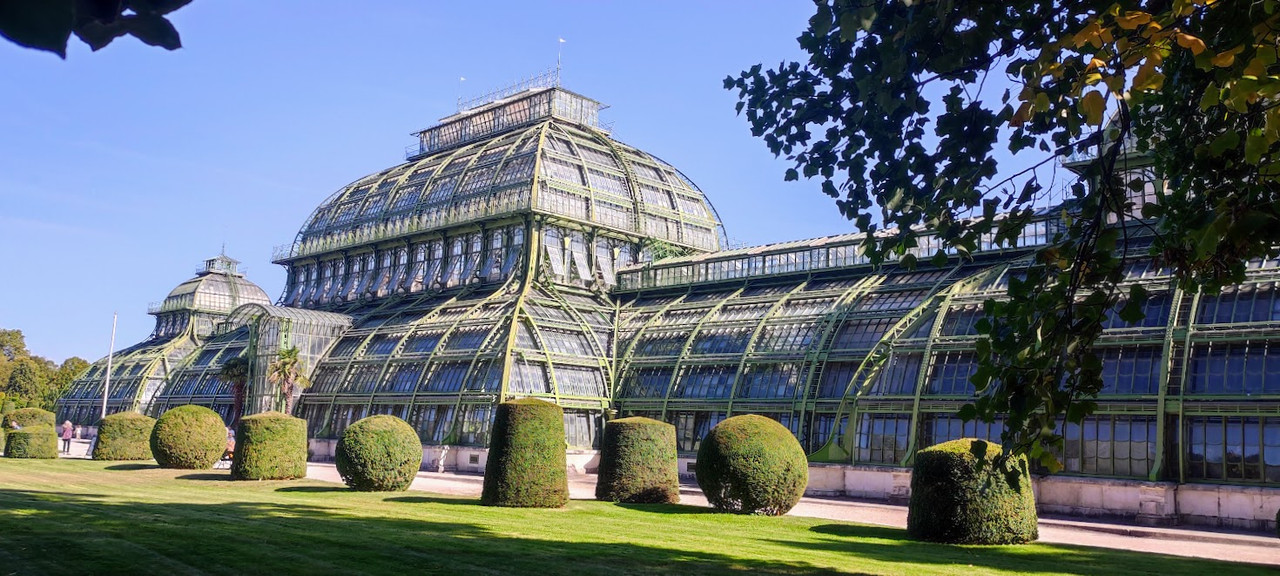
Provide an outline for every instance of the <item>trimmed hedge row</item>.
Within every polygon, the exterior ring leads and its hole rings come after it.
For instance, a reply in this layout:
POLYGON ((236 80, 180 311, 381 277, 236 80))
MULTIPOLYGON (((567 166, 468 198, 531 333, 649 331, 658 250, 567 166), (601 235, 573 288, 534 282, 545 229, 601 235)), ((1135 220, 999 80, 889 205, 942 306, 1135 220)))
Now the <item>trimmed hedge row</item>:
POLYGON ((566 466, 566 445, 563 411, 559 405, 535 399, 520 399, 499 404, 493 425, 481 499, 482 504, 492 506, 557 508, 565 506, 569 499, 566 466))
POLYGON ((775 420, 759 415, 741 415, 726 419, 713 428, 702 441, 697 455, 696 474, 698 483, 711 505, 720 511, 742 514, 783 515, 798 503, 808 483, 808 462, 802 447, 790 431, 775 420))
POLYGON ((153 456, 161 467, 179 469, 211 469, 225 452, 227 437, 226 428, 220 415, 207 407, 192 405, 183 405, 167 411, 156 422, 150 438, 150 445, 153 456))
POLYGON ((609 421, 605 425, 601 447, 596 496, 600 500, 631 503, 679 503, 679 479, 675 427, 671 424, 645 417, 630 417, 609 421))
POLYGON ((943 443, 917 451, 913 465, 907 531, 910 538, 926 541, 965 544, 1010 544, 1030 542, 1039 538, 1034 497, 1025 458, 1018 458, 1013 464, 1022 471, 1014 487, 1003 476, 992 471, 992 460, 1001 453, 1001 446, 979 439, 966 438, 943 443))
POLYGON ((21 428, 44 426, 52 428, 56 427, 55 414, 52 412, 37 408, 21 408, 13 411, 6 415, 3 422, 3 427, 12 431, 12 425, 15 421, 21 428))
POLYGON ((91 457, 95 460, 110 460, 114 461, 137 460, 148 460, 152 458, 150 439, 156 420, 136 412, 129 411, 109 415, 100 420, 97 440, 91 457))
POLYGON ((414 429, 400 418, 388 415, 376 415, 359 420, 344 431, 336 449, 335 462, 338 472, 348 486, 357 491, 402 491, 408 488, 421 466, 422 456, 422 445, 414 429))
POLYGON ((231 465, 231 477, 238 480, 274 480, 304 478, 307 474, 307 428, 305 420, 277 412, 266 412, 241 418, 237 427, 236 446, 231 465))
POLYGON ((18 430, 10 430, 6 438, 5 449, 5 457, 10 458, 52 459, 58 458, 58 438, 54 428, 47 426, 32 425, 18 430))

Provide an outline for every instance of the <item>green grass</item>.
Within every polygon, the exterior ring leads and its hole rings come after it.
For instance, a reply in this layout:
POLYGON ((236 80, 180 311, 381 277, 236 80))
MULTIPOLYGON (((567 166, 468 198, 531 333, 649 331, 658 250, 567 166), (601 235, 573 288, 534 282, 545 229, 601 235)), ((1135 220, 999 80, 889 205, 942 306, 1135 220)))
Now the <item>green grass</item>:
POLYGON ((226 471, 198 472, 159 469, 150 464, 79 461, 0 461, 0 574, 363 574, 367 573, 676 574, 760 573, 815 574, 837 572, 887 574, 1234 574, 1257 573, 1259 567, 1101 549, 1050 545, 1003 547, 950 546, 907 541, 903 530, 793 517, 770 518, 716 514, 702 508, 674 505, 621 505, 579 500, 560 510, 481 507, 476 500, 434 496, 426 493, 355 493, 340 485, 309 481, 231 482, 226 471))

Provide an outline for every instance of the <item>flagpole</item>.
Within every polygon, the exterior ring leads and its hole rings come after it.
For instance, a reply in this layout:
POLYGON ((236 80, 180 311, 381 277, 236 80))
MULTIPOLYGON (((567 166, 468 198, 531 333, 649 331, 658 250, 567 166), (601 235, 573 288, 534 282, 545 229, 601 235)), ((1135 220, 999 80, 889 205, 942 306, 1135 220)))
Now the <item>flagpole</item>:
POLYGON ((561 78, 561 60, 563 44, 567 41, 562 38, 558 38, 557 62, 556 67, 556 82, 559 86, 561 78))
POLYGON ((113 321, 110 341, 110 345, 107 363, 106 374, 104 382, 103 398, 101 415, 104 419, 107 415, 107 405, 109 394, 110 382, 114 349, 114 343, 118 313, 113 312, 113 321))

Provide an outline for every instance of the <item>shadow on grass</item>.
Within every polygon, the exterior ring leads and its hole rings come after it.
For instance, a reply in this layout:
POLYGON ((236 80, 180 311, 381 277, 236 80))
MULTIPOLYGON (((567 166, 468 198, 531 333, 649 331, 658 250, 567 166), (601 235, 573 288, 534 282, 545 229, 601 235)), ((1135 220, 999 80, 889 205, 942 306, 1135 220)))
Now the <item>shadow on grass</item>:
POLYGON ((807 551, 843 552, 853 556, 874 558, 884 561, 976 566, 1015 573, 1045 573, 1083 575, 1100 574, 1197 574, 1255 573, 1263 566, 1221 563, 1191 558, 1079 546, 1055 544, 996 545, 990 546, 944 544, 909 540, 904 529, 878 526, 843 524, 825 524, 811 527, 809 531, 829 537, 816 541, 772 541, 807 551))
POLYGON ((1041 545, 996 547, 949 546, 908 541, 903 530, 832 523, 802 528, 803 519, 749 518, 707 513, 691 506, 625 505, 629 509, 659 513, 660 508, 692 509, 706 518, 639 516, 612 509, 614 525, 591 519, 601 510, 591 507, 569 515, 538 510, 476 507, 476 500, 412 496, 370 500, 357 493, 306 500, 277 492, 313 492, 313 485, 238 492, 246 501, 208 501, 227 491, 202 491, 199 484, 156 482, 143 499, 35 490, 0 490, 0 526, 22 526, 2 533, 6 571, 54 574, 190 572, 194 566, 222 573, 315 574, 319 573, 404 574, 406 566, 426 567, 444 573, 551 574, 828 574, 837 566, 852 571, 909 573, 929 568, 954 574, 1000 570, 1011 573, 1086 574, 1255 574, 1259 567, 1100 549, 1041 545), (660 532, 687 533, 701 544, 668 539, 653 545, 651 536, 660 532), (423 506, 396 505, 405 501, 423 506))
POLYGON ((645 513, 672 515, 714 515, 721 514, 712 508, 707 507, 679 504, 647 504, 625 503, 614 503, 618 507, 645 513))
POLYGON ((385 501, 390 502, 425 504, 434 504, 450 506, 483 506, 478 498, 457 497, 439 496, 401 496, 386 498, 385 501))
POLYGON ((179 476, 175 479, 183 480, 206 481, 225 481, 229 482, 234 480, 229 473, 192 473, 179 476))
MULTIPOLYGON (((489 509, 491 513, 454 514, 480 523, 440 520, 439 511, 409 506, 362 510, 360 504, 333 499, 333 506, 290 502, 249 502, 195 503, 170 500, 194 495, 169 486, 163 502, 130 500, 118 497, 105 501, 63 492, 0 490, 0 526, 22 521, 24 530, 4 533, 6 570, 55 574, 106 573, 171 573, 197 567, 215 567, 222 573, 314 574, 321 573, 403 574, 406 565, 429 566, 444 573, 535 574, 549 573, 632 574, 828 574, 831 568, 814 566, 803 559, 784 558, 764 560, 711 551, 667 548, 623 541, 599 541, 597 533, 584 533, 592 542, 570 538, 548 539, 544 532, 527 537, 518 535, 526 521, 531 526, 544 522, 539 510, 489 509), (511 527, 513 513, 522 520, 511 527)), ((446 504, 469 503, 465 500, 425 498, 423 502, 446 504)))
POLYGON ((157 464, 145 463, 124 463, 122 464, 116 464, 104 467, 104 470, 117 471, 131 471, 151 469, 158 469, 161 467, 157 464))
POLYGON ((342 492, 353 492, 345 486, 288 486, 278 488, 274 491, 285 493, 319 493, 342 492))

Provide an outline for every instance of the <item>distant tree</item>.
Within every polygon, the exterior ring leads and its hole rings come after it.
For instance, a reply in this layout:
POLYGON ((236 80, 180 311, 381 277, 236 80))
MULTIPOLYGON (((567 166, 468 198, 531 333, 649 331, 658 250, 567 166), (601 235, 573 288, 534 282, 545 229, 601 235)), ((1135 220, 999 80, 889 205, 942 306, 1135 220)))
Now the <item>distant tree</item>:
POLYGON ((297 391, 308 388, 311 383, 307 377, 300 361, 298 348, 291 347, 280 351, 277 358, 268 366, 268 381, 279 386, 282 397, 285 414, 292 414, 297 391))
POLYGON ((65 59, 68 42, 73 34, 96 51, 106 46, 118 37, 130 35, 147 44, 173 50, 182 47, 178 31, 164 16, 188 4, 192 0, 2 0, 0 4, 0 35, 21 46, 52 52, 65 59))
POLYGON ((238 356, 224 363, 220 372, 220 378, 230 383, 233 393, 233 401, 231 427, 234 428, 236 424, 243 415, 244 406, 247 392, 247 385, 250 369, 250 363, 247 357, 238 356))
POLYGON ((784 179, 813 178, 867 237, 861 246, 874 264, 896 256, 908 268, 924 233, 937 239, 934 262, 945 265, 949 253, 966 256, 988 244, 1013 247, 1041 208, 1064 203, 1064 229, 1039 248, 1025 277, 1010 282, 1007 298, 986 302, 987 318, 979 323, 977 397, 959 415, 989 421, 1004 413, 1006 455, 1024 454, 1055 470, 1064 420, 1079 423, 1096 408, 1094 399, 1102 387, 1100 360, 1091 347, 1113 309, 1125 322, 1140 319, 1147 295, 1140 285, 1121 291, 1129 226, 1141 226, 1155 236, 1148 255, 1172 267, 1184 288, 1212 292, 1243 278, 1247 259, 1277 256, 1280 246, 1280 3, 1237 0, 1130 1, 988 0, 815 0, 815 14, 797 40, 809 58, 766 70, 759 64, 724 83, 740 95, 739 109, 772 152, 794 162, 784 179), (1077 152, 1096 155, 1080 180, 1053 188, 1051 171, 1059 160, 1077 152), (1151 176, 1125 171, 1121 161, 1129 144, 1153 161, 1151 176), (1154 201, 1141 207, 1142 223, 1125 224, 1135 207, 1130 197, 1157 182, 1154 201), (1023 161, 1018 170, 1000 170, 997 148, 1005 148, 1023 161))
POLYGON ((0 356, 7 360, 12 361, 18 358, 29 356, 29 354, 22 331, 15 329, 0 329, 0 356))
POLYGON ((22 398, 26 405, 48 409, 57 398, 53 393, 52 378, 55 373, 55 368, 51 362, 37 357, 24 357, 16 360, 12 371, 5 386, 5 391, 8 396, 22 398))

